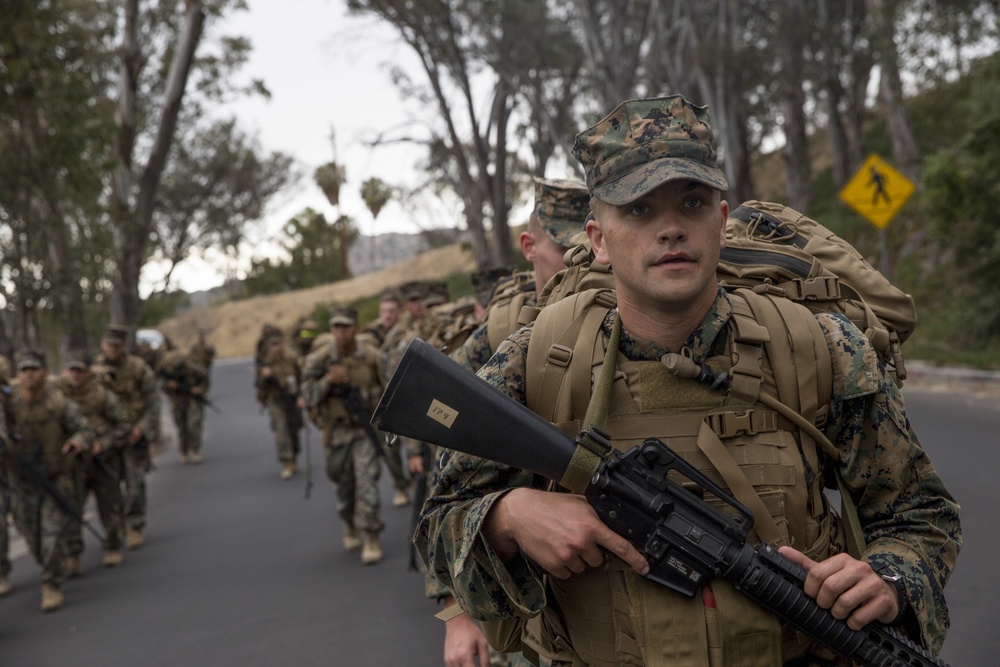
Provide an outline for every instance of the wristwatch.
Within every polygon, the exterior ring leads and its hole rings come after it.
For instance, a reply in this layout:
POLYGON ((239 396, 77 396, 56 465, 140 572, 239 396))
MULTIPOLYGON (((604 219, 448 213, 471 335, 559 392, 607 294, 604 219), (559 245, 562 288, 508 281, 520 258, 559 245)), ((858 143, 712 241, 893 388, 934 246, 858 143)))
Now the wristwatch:
POLYGON ((874 570, 883 580, 892 585, 896 592, 897 596, 897 600, 898 612, 896 616, 888 625, 895 625, 901 620, 907 608, 908 603, 907 599, 906 590, 902 575, 889 565, 883 565, 874 569, 874 570))

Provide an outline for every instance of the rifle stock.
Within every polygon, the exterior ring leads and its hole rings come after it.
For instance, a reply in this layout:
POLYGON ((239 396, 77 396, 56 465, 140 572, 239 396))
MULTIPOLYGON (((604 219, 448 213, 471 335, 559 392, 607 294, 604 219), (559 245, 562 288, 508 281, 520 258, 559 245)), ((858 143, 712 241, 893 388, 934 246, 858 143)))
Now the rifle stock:
POLYGON ((721 576, 761 606, 851 661, 869 667, 948 667, 945 663, 893 629, 876 621, 856 632, 803 592, 805 572, 766 543, 755 548, 746 541, 753 524, 752 512, 654 437, 625 452, 613 451, 605 435, 596 429, 587 429, 576 441, 516 401, 498 391, 425 342, 415 338, 407 348, 371 420, 382 429, 540 474, 553 481, 562 480, 578 446, 594 451, 594 442, 605 447, 584 494, 603 522, 643 549, 651 568, 647 578, 691 597, 710 579, 721 576), (729 505, 725 514, 668 477, 668 472, 678 473, 729 505))
POLYGON ((524 406, 504 395, 430 345, 415 338, 408 346, 386 388, 372 418, 372 423, 380 430, 424 441, 516 467, 531 470, 550 479, 559 480, 569 464, 576 447, 572 439, 524 406))

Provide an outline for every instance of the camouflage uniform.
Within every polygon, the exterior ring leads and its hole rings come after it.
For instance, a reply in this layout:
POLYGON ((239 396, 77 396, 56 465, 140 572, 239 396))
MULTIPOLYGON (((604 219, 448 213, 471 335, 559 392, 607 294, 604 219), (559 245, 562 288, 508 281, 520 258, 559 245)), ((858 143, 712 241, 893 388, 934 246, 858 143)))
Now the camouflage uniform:
POLYGON ((164 382, 164 390, 171 402, 174 421, 178 432, 180 454, 182 462, 186 462, 189 458, 196 463, 200 460, 201 454, 204 412, 209 384, 209 374, 207 369, 199 363, 190 355, 177 350, 171 350, 164 357, 160 372, 164 382))
POLYGON ((301 411, 296 404, 301 386, 300 358, 292 351, 287 349, 280 334, 269 339, 264 357, 264 368, 269 369, 271 374, 265 378, 259 371, 257 375, 258 400, 266 407, 270 420, 270 428, 274 434, 278 460, 282 464, 284 477, 290 477, 290 473, 294 472, 297 457, 300 451, 299 433, 303 426, 303 420, 301 411))
MULTIPOLYGON (((126 522, 127 538, 134 547, 142 544, 141 533, 145 529, 147 509, 146 475, 152 468, 150 446, 158 440, 161 409, 159 386, 155 372, 140 357, 124 352, 114 361, 104 353, 95 356, 94 371, 102 377, 102 382, 112 390, 125 406, 129 414, 132 432, 140 434, 140 441, 131 443, 125 448, 126 522)), ((119 325, 110 324, 105 328, 104 343, 124 347, 128 334, 128 329, 119 325)))
POLYGON ((189 356, 193 362, 205 369, 207 375, 209 386, 211 381, 211 369, 216 353, 216 349, 207 339, 205 333, 199 333, 198 338, 189 351, 189 356))
MULTIPOLYGON (((117 552, 121 549, 124 536, 124 507, 120 482, 124 468, 124 451, 131 423, 127 410, 113 392, 102 384, 99 376, 93 375, 85 384, 73 386, 64 375, 57 380, 57 386, 73 401, 77 404, 94 431, 101 452, 97 455, 85 456, 82 462, 80 481, 77 497, 80 507, 84 506, 89 493, 93 491, 106 538, 102 546, 105 552, 117 552)), ((82 526, 77 525, 68 541, 69 556, 78 557, 84 550, 82 526)), ((67 369, 91 370, 90 355, 74 355, 66 365, 67 369)))
MULTIPOLYGON (((836 465, 855 501, 867 545, 860 557, 877 570, 885 566, 901 574, 906 592, 900 599, 897 627, 935 652, 940 649, 949 621, 943 590, 961 545, 958 506, 945 488, 909 425, 899 390, 877 358, 867 338, 843 316, 825 313, 813 316, 802 308, 804 316, 814 317, 831 356, 833 388, 823 432, 839 449, 840 463, 824 455, 794 485, 813 485, 833 478, 836 465)), ((489 509, 512 488, 549 489, 548 481, 521 470, 457 453, 448 458, 432 498, 427 502, 414 540, 435 575, 450 586, 466 610, 480 620, 537 616, 547 605, 555 605, 540 568, 520 552, 504 562, 482 533, 489 509)), ((715 166, 706 112, 678 97, 627 102, 601 123, 578 136, 576 154, 588 168, 588 186, 603 202, 622 207, 672 179, 702 183, 716 190, 726 190, 725 178, 715 166), (682 158, 671 157, 683 146, 682 158)), ((690 609, 688 599, 638 577, 618 559, 609 556, 604 567, 570 577, 569 583, 585 575, 602 590, 618 590, 619 579, 634 583, 615 605, 628 619, 614 619, 613 637, 619 637, 619 621, 644 633, 628 644, 611 644, 609 655, 593 661, 603 664, 689 665, 684 656, 691 647, 662 643, 682 618, 669 616, 690 609), (658 625, 647 626, 652 608, 657 608, 658 625)), ((542 371, 526 366, 534 328, 528 325, 506 340, 479 373, 490 385, 525 404, 528 376, 542 371)), ((683 344, 684 355, 701 362, 726 351, 734 312, 731 298, 718 287, 715 302, 683 344)), ((767 648, 798 666, 832 665, 835 658, 786 629, 785 635, 767 648)), ((632 370, 642 361, 657 366, 668 349, 630 333, 625 325, 618 348, 619 363, 632 370)), ((670 414, 684 395, 675 393, 664 406, 650 406, 630 421, 627 414, 617 416, 625 424, 656 414, 670 414)), ((612 307, 600 326, 598 343, 607 346, 618 310, 612 307)), ((579 654, 594 650, 583 641, 573 644, 577 664, 590 664, 579 654)), ((561 609, 578 615, 590 603, 585 599, 561 609)), ((700 655, 703 639, 694 639, 690 655, 700 655)), ((819 559, 831 556, 840 545, 833 543, 819 559)), ((763 664, 754 651, 746 665, 763 664)), ((786 360, 765 360, 765 370, 786 360)), ((623 378, 632 392, 634 375, 623 378)), ((723 641, 731 630, 722 626, 723 641)), ((603 615, 594 624, 606 623, 603 615)))
MULTIPOLYGON (((376 352, 372 347, 357 345, 355 340, 355 348, 343 354, 335 343, 307 358, 302 390, 310 417, 322 431, 327 475, 336 487, 338 514, 347 526, 376 536, 385 528, 380 516, 380 502, 377 482, 380 475, 379 452, 362 425, 361 418, 368 422, 384 386, 376 352), (364 415, 360 418, 347 410, 344 390, 352 386, 357 390, 364 415), (326 374, 334 364, 345 368, 350 379, 348 385, 333 385, 326 379, 326 374)), ((330 323, 337 322, 335 314, 330 323)))
MULTIPOLYGON (((61 452, 66 442, 73 440, 83 445, 85 451, 90 449, 94 441, 94 432, 76 404, 70 400, 52 383, 45 384, 38 399, 26 403, 19 381, 14 381, 5 418, 11 419, 0 430, 12 435, 7 458, 8 469, 12 472, 11 481, 17 491, 12 496, 12 509, 17 530, 25 540, 32 555, 42 568, 41 579, 43 584, 59 589, 66 577, 67 540, 76 523, 65 512, 49 492, 35 483, 24 471, 26 466, 36 469, 52 483, 53 488, 72 504, 76 497, 78 465, 74 457, 61 452)), ((19 352, 16 361, 19 371, 26 368, 45 368, 44 356, 29 352, 19 352)))

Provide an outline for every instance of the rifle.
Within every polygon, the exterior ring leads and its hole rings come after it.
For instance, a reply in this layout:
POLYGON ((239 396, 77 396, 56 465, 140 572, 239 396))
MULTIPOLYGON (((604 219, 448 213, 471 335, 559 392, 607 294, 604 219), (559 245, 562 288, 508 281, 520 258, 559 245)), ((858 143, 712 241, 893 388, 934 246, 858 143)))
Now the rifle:
POLYGON ((30 459, 23 453, 17 457, 19 476, 43 491, 53 499, 61 513, 85 527, 103 543, 106 539, 92 524, 85 519, 81 510, 75 501, 68 497, 53 484, 50 472, 40 459, 41 448, 40 444, 35 450, 34 459, 30 459))
POLYGON ((176 378, 161 370, 159 374, 164 380, 176 382, 177 384, 176 390, 196 400, 204 406, 208 407, 218 414, 222 414, 221 409, 204 394, 194 394, 192 391, 193 387, 185 380, 176 378))
POLYGON ((746 542, 754 520, 752 512, 654 437, 623 453, 614 451, 607 436, 597 429, 584 430, 575 440, 516 401, 498 391, 431 346, 416 338, 407 348, 371 420, 380 428, 537 473, 577 493, 582 492, 605 524, 643 549, 650 566, 647 578, 690 597, 713 577, 722 577, 761 606, 849 660, 869 667, 948 667, 945 663, 894 629, 876 621, 855 632, 802 591, 807 572, 764 543, 755 548, 746 542), (667 476, 674 471, 729 505, 728 517, 667 476))

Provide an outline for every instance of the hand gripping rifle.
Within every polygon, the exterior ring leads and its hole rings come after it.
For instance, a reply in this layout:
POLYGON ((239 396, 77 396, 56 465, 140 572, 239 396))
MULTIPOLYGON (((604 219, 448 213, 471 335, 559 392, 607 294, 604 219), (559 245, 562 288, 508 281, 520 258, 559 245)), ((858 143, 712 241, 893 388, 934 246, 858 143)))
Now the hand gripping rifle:
POLYGON ((624 453, 613 450, 605 434, 591 427, 574 440, 527 408, 502 394, 418 338, 408 346, 374 414, 373 423, 380 428, 539 474, 585 496, 605 524, 643 549, 651 567, 647 578, 690 597, 711 578, 722 577, 758 604, 849 660, 867 667, 943 667, 947 665, 889 626, 874 621, 856 632, 802 591, 807 572, 764 543, 755 548, 746 542, 754 521, 752 512, 657 439, 650 438, 624 453), (673 470, 729 505, 724 514, 667 476, 673 470))
POLYGON ((357 421, 371 441, 378 455, 387 460, 389 460, 380 440, 379 436, 370 419, 364 406, 359 389, 351 383, 331 385, 330 395, 340 399, 343 403, 345 408, 357 421))

